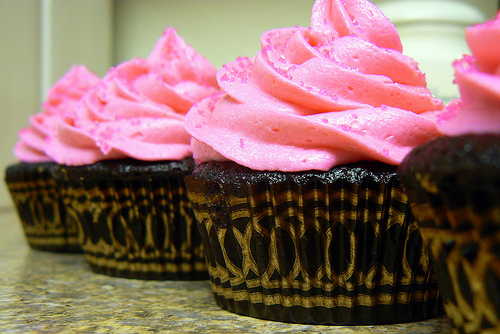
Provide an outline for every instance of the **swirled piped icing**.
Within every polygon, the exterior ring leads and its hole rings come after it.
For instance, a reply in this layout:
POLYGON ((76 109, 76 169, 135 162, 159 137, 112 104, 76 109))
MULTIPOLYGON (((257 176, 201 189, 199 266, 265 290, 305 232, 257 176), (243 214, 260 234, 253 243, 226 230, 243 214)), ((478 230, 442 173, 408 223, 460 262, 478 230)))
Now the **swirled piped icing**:
POLYGON ((438 117, 438 127, 441 132, 447 135, 478 134, 491 133, 500 134, 500 12, 498 12, 495 19, 484 23, 466 28, 466 40, 473 55, 466 55, 461 59, 454 62, 455 80, 459 88, 460 98, 453 100, 438 117))
POLYGON ((195 105, 186 116, 186 129, 193 137, 192 144, 193 154, 198 163, 213 160, 231 160, 256 170, 302 171, 307 170, 328 170, 334 166, 364 160, 376 160, 395 165, 414 147, 438 135, 435 123, 435 113, 442 108, 442 102, 434 98, 426 87, 425 77, 414 60, 402 54, 402 45, 396 29, 377 7, 365 0, 317 0, 312 9, 311 28, 299 27, 271 30, 261 35, 261 50, 252 59, 242 58, 223 66, 216 76, 223 91, 195 105))
POLYGON ((68 113, 58 125, 58 136, 48 138, 45 150, 50 157, 60 164, 73 165, 91 164, 101 160, 128 158, 147 161, 178 160, 191 156, 190 137, 184 128, 184 116, 194 103, 218 91, 215 67, 181 39, 173 28, 168 28, 164 33, 147 59, 138 58, 125 62, 110 70, 100 83, 88 91, 82 99, 79 107, 68 113))
POLYGON ((47 94, 47 98, 42 105, 42 110, 37 114, 30 117, 29 120, 30 126, 20 130, 19 135, 20 139, 14 149, 14 156, 21 161, 33 163, 52 161, 52 158, 45 153, 45 138, 57 136, 57 123, 68 113, 76 108, 82 96, 92 87, 98 84, 100 80, 98 76, 90 71, 84 65, 73 66, 61 79, 60 79, 50 88, 47 94))

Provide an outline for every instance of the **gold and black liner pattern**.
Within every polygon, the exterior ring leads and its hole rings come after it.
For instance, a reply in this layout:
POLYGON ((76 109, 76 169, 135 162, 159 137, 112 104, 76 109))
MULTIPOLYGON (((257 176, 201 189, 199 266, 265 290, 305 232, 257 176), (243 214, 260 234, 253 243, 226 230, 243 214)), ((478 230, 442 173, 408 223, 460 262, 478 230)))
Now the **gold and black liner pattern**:
POLYGON ((455 333, 498 333, 500 329, 500 136, 476 136, 442 137, 419 148, 417 152, 401 165, 401 177, 404 187, 407 191, 412 209, 420 227, 422 238, 429 243, 429 255, 435 269, 447 316, 451 319, 455 333))
MULTIPOLYGON (((456 333, 498 333, 500 327, 500 229, 492 230, 487 228, 488 232, 479 239, 479 233, 465 226, 463 231, 454 231, 433 226, 427 222, 426 226, 421 228, 421 233, 424 240, 429 240, 429 254, 436 271, 446 313, 451 320, 456 333)), ((468 220, 467 224, 470 228, 471 215, 459 209, 453 212, 448 211, 448 215, 462 222, 468 220)), ((428 216, 428 205, 417 206, 413 207, 417 217, 420 210, 426 210, 428 216)))
POLYGON ((236 186, 198 178, 195 171, 194 177, 186 177, 186 183, 203 239, 213 291, 217 303, 226 310, 259 318, 299 323, 334 324, 376 324, 414 321, 437 316, 443 312, 435 277, 429 263, 427 252, 407 203, 407 198, 395 176, 387 182, 378 182, 368 179, 358 184, 342 179, 330 183, 314 180, 296 182, 290 179, 274 183, 263 181, 236 186))
POLYGON ((201 240, 183 179, 186 174, 172 175, 169 171, 150 169, 135 171, 133 166, 126 167, 125 174, 113 175, 114 165, 108 166, 103 162, 104 167, 97 173, 92 173, 93 167, 86 167, 87 171, 77 168, 64 168, 63 173, 68 171, 66 196, 69 213, 75 218, 79 231, 79 239, 90 267, 95 272, 113 276, 129 278, 166 280, 198 280, 209 279, 201 240))
POLYGON ((46 163, 20 163, 8 166, 5 177, 6 183, 14 203, 29 245, 35 249, 47 251, 66 252, 82 252, 78 242, 77 229, 73 221, 68 218, 61 192, 61 186, 54 178, 54 174, 58 169, 58 164, 48 162, 46 163))

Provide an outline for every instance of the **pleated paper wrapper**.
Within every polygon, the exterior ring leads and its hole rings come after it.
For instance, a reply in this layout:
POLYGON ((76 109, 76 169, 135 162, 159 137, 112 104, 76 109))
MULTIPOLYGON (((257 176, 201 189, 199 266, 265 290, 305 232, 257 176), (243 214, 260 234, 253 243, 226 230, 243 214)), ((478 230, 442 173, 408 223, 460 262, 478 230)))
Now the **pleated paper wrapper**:
POLYGON ((209 279, 201 240, 183 178, 191 173, 194 162, 190 159, 179 161, 151 163, 129 160, 105 161, 88 166, 76 167, 67 167, 62 170, 63 179, 67 180, 65 189, 68 209, 77 222, 80 242, 91 269, 97 273, 126 278, 165 280, 198 280, 209 279))
POLYGON ((81 252, 81 248, 78 242, 76 225, 68 216, 63 197, 60 190, 61 186, 54 178, 60 167, 57 163, 27 163, 21 162, 7 167, 5 176, 5 180, 23 228, 28 244, 33 248, 39 250, 61 252, 81 252))
POLYGON ((442 296, 446 313, 451 320, 455 333, 498 333, 500 329, 500 136, 473 136, 442 137, 426 144, 410 154, 402 166, 401 178, 415 216, 419 224, 424 241, 429 243, 429 255, 434 266, 442 296))
MULTIPOLYGON (((352 182, 351 178, 317 174, 275 177, 236 184, 219 182, 214 178, 205 179, 194 171, 194 175, 185 179, 204 243, 215 300, 222 309, 258 318, 297 323, 352 325, 397 323, 422 320, 443 314, 442 305, 434 274, 430 265, 427 251, 407 202, 407 198, 394 173, 384 181, 361 177, 352 182)), ((221 180, 228 180, 222 173, 221 180)))

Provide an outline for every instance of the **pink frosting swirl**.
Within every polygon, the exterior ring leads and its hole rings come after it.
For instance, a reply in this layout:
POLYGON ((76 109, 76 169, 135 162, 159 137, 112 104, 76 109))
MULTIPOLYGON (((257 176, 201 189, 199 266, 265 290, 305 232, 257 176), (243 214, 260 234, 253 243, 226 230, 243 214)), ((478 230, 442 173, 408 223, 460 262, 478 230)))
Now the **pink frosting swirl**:
POLYGON ((82 65, 78 66, 74 66, 53 86, 48 91, 47 98, 42 105, 42 111, 39 113, 29 118, 30 126, 19 131, 20 140, 16 145, 14 149, 14 155, 21 161, 34 163, 50 161, 54 160, 45 153, 46 139, 57 136, 57 123, 69 112, 75 109, 83 95, 92 87, 98 84, 100 80, 98 76, 90 72, 85 66, 82 65))
POLYGON ((395 165, 414 147, 438 135, 435 123, 435 113, 442 108, 442 102, 434 98, 426 87, 425 77, 414 60, 403 55, 399 36, 394 26, 373 4, 364 0, 317 0, 313 8, 310 28, 297 27, 272 30, 261 36, 261 51, 251 59, 241 58, 224 66, 217 74, 218 83, 225 93, 206 99, 192 108, 186 118, 186 129, 193 137, 192 144, 194 156, 198 163, 213 160, 231 160, 256 170, 279 170, 283 171, 328 170, 334 166, 364 160, 376 160, 395 165))
POLYGON ((93 88, 82 98, 80 107, 76 108, 59 123, 59 136, 50 138, 46 151, 58 163, 69 165, 78 165, 91 164, 101 160, 125 158, 131 158, 147 161, 174 160, 182 159, 191 155, 190 137, 184 128, 184 117, 193 104, 217 91, 216 70, 213 65, 182 40, 173 28, 168 28, 147 59, 135 59, 121 64, 111 69, 98 85, 93 88))
POLYGON ((455 74, 455 80, 459 87, 460 98, 452 101, 438 117, 438 127, 441 132, 447 135, 475 134, 492 133, 500 135, 500 13, 499 11, 495 19, 482 24, 466 28, 466 39, 472 54, 454 62, 455 74))

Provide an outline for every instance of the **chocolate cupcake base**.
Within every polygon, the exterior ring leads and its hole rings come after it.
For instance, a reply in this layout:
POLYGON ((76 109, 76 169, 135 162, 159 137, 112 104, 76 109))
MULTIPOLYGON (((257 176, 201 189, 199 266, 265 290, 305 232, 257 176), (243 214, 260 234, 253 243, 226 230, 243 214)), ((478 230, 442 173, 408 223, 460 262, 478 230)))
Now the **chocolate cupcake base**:
POLYGON ((201 240, 184 183, 183 178, 192 172, 194 161, 190 158, 180 161, 145 162, 128 159, 124 160, 103 161, 92 165, 75 167, 64 167, 61 171, 61 178, 66 181, 65 186, 68 209, 72 215, 77 217, 80 241, 91 269, 98 273, 125 278, 179 280, 196 280, 209 279, 201 240))
POLYGON ((60 252, 82 252, 81 248, 78 242, 77 229, 73 220, 68 216, 61 192, 61 185, 53 178, 60 168, 58 164, 50 162, 38 163, 23 163, 9 165, 6 170, 5 180, 24 230, 28 243, 33 249, 60 252))
POLYGON ((443 312, 435 278, 430 266, 427 252, 394 169, 386 165, 371 163, 335 168, 328 172, 288 173, 274 172, 256 172, 230 162, 220 163, 213 162, 197 166, 192 176, 186 177, 186 183, 203 239, 215 299, 219 306, 233 312, 263 319, 300 323, 349 325, 382 324, 416 321, 437 316, 443 312))
POLYGON ((417 148, 406 157, 399 169, 402 183, 408 194, 413 211, 420 226, 423 239, 429 242, 429 253, 435 269, 446 312, 457 333, 496 333, 500 331, 500 136, 490 135, 465 135, 457 137, 440 137, 417 148))

